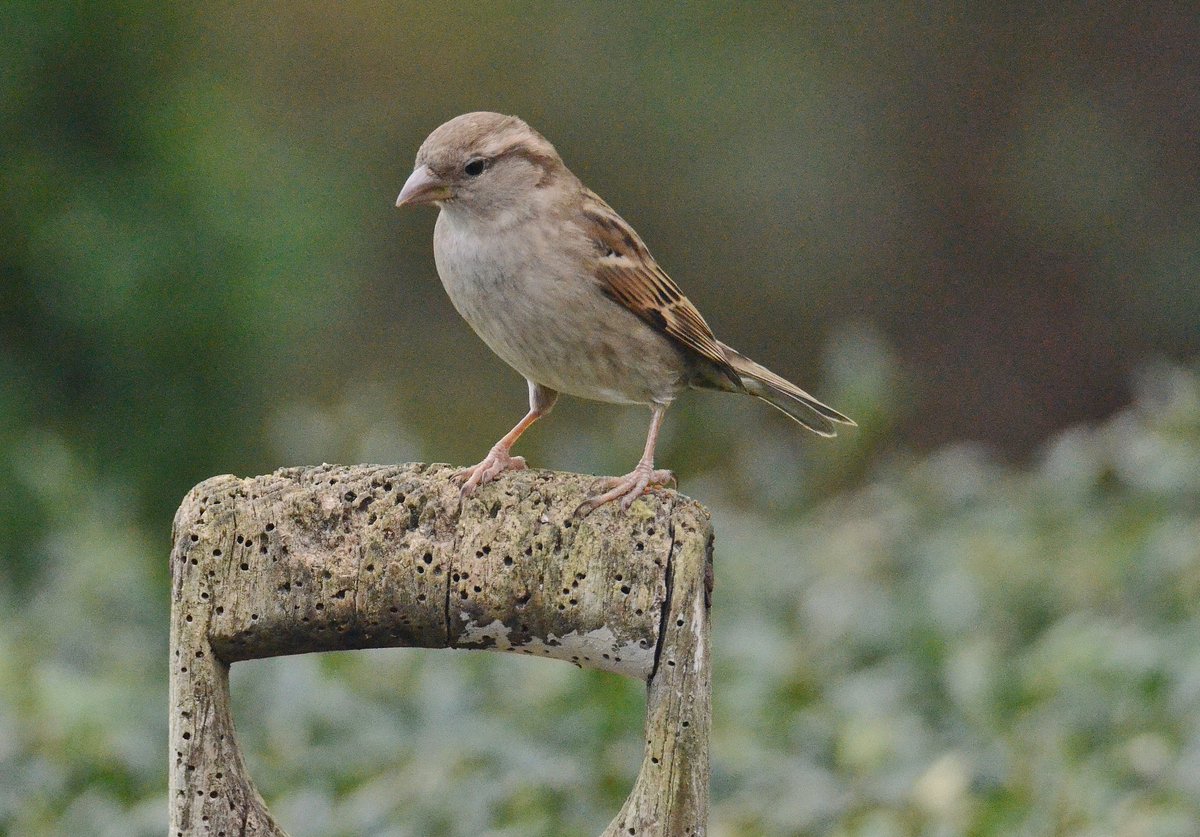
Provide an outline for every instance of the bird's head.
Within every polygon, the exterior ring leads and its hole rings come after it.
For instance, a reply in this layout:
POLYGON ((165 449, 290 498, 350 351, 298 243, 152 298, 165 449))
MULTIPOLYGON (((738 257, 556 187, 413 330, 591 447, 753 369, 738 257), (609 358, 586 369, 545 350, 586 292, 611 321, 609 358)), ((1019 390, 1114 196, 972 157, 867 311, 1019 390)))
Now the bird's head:
POLYGON ((473 112, 456 117, 434 130, 419 148, 414 171, 404 185, 396 201, 397 207, 432 203, 444 209, 483 217, 511 212, 524 204, 534 203, 540 190, 550 185, 566 169, 552 144, 519 118, 490 112, 473 112))

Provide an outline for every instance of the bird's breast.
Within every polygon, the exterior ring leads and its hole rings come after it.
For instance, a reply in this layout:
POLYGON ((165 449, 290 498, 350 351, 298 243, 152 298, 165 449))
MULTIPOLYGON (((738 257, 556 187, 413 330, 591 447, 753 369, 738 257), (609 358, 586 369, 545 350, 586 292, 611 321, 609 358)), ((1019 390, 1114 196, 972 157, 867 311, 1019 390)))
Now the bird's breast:
POLYGON ((553 240, 554 225, 523 225, 490 234, 481 234, 441 212, 435 232, 435 258, 440 278, 455 308, 486 344, 503 360, 530 380, 561 392, 595 400, 619 403, 668 403, 685 384, 686 362, 674 345, 631 312, 603 295, 596 280, 586 272, 585 241, 553 240))

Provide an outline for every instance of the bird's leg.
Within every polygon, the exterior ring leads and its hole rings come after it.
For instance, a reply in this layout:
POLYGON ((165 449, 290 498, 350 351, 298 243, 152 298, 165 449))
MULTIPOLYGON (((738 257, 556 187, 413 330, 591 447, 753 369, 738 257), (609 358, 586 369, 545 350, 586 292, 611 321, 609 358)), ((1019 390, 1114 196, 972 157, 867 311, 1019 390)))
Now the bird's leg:
POLYGON ((663 469, 655 470, 653 464, 655 447, 667 405, 655 405, 652 409, 652 418, 643 455, 635 469, 626 476, 604 478, 600 484, 602 493, 590 497, 577 508, 575 514, 580 517, 585 516, 600 506, 620 498, 622 509, 627 511, 633 502, 650 488, 659 487, 676 482, 674 474, 670 471, 663 469))
POLYGON ((494 445, 484 460, 472 467, 459 472, 456 476, 462 483, 460 495, 465 496, 470 494, 479 486, 489 482, 506 470, 523 470, 527 468, 524 457, 510 455, 511 448, 526 429, 543 416, 549 413, 558 397, 558 392, 529 381, 529 412, 505 436, 494 445))

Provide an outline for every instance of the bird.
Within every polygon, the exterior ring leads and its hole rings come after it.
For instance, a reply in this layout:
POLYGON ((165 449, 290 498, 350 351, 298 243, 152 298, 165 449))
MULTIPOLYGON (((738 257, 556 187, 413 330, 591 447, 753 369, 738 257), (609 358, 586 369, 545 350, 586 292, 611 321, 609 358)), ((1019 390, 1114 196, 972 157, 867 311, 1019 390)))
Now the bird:
POLYGON ((507 471, 526 469, 525 458, 510 453, 519 436, 552 410, 560 393, 601 402, 649 406, 651 418, 643 455, 629 475, 604 478, 575 511, 581 517, 614 500, 626 511, 645 492, 676 483, 672 471, 654 468, 655 448, 666 409, 687 388, 754 395, 820 436, 836 436, 837 425, 856 426, 851 419, 717 339, 703 316, 662 268, 632 226, 574 175, 548 140, 516 116, 481 111, 458 115, 432 131, 418 149, 414 168, 397 197, 396 207, 432 205, 439 209, 433 239, 436 269, 453 306, 486 345, 528 382, 529 411, 479 462, 457 474, 462 498, 507 471))

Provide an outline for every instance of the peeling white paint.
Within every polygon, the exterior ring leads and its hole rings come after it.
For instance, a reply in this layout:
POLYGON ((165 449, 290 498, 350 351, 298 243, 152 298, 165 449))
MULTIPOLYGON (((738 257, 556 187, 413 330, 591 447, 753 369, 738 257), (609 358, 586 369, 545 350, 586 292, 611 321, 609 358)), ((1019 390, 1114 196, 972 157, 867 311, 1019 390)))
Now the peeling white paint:
POLYGON ((465 612, 460 612, 460 617, 466 624, 460 643, 466 645, 484 645, 490 640, 495 650, 506 651, 512 650, 513 646, 509 639, 510 629, 498 618, 488 625, 481 626, 469 621, 469 615, 465 612))
POLYGON ((693 603, 690 628, 695 639, 694 659, 691 664, 694 671, 703 671, 705 666, 705 645, 702 639, 706 607, 703 594, 695 594, 693 598, 693 603))
POLYGON ((511 630, 499 618, 484 626, 471 622, 468 612, 460 611, 459 618, 466 624, 458 645, 463 646, 485 646, 494 650, 521 653, 528 652, 532 655, 576 663, 585 668, 604 670, 644 680, 648 678, 653 666, 654 646, 643 647, 637 642, 619 643, 615 634, 607 625, 585 633, 575 630, 561 637, 551 633, 544 639, 535 637, 523 645, 514 645, 510 638, 511 630))

